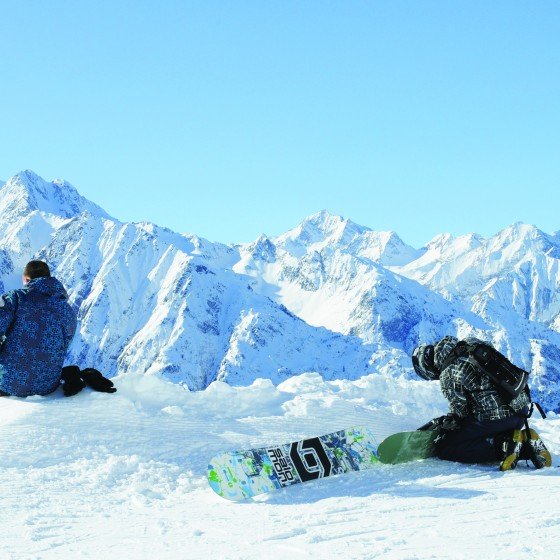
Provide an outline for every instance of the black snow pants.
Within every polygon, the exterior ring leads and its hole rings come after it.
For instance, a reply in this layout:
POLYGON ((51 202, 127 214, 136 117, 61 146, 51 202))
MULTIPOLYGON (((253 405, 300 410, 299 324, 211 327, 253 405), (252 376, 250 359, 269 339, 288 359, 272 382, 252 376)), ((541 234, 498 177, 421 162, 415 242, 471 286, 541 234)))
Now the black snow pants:
POLYGON ((472 463, 495 462, 499 459, 496 455, 493 438, 499 434, 517 429, 523 428, 525 417, 521 415, 515 415, 504 419, 479 421, 469 420, 464 421, 460 429, 446 433, 441 442, 437 445, 436 454, 440 459, 465 463, 472 463))

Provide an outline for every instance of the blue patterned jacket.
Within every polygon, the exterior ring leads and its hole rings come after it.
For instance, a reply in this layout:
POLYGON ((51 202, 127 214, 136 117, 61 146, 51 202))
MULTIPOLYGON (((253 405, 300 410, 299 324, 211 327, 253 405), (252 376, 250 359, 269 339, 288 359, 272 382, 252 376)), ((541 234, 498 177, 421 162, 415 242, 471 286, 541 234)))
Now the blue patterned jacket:
POLYGON ((0 390, 13 396, 44 395, 53 391, 59 386, 63 364, 68 348, 76 329, 76 314, 67 301, 67 293, 61 283, 54 277, 42 277, 30 281, 24 288, 11 291, 0 297, 0 337, 6 337, 0 350, 0 390))

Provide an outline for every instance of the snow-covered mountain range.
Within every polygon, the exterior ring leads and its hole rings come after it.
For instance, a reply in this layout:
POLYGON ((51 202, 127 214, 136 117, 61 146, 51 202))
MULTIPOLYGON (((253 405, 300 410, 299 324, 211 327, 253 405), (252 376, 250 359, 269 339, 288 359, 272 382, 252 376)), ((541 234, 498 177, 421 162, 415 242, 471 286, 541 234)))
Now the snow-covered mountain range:
POLYGON ((517 223, 487 239, 472 234, 456 238, 443 233, 418 250, 405 244, 396 233, 375 231, 324 211, 307 218, 295 228, 273 239, 262 235, 254 243, 228 246, 145 223, 122 223, 82 196, 66 181, 47 182, 28 170, 0 185, 0 289, 6 290, 20 287, 22 266, 33 257, 46 259, 69 291, 71 303, 79 309, 80 326, 68 359, 79 364, 96 367, 112 376, 118 372, 156 373, 197 390, 218 379, 240 386, 262 376, 278 383, 295 374, 316 370, 326 379, 351 378, 377 372, 398 376, 411 375, 409 354, 418 342, 429 342, 449 333, 462 337, 472 333, 493 343, 519 365, 532 370, 532 389, 549 409, 560 409, 560 234, 546 234, 533 226, 517 223))

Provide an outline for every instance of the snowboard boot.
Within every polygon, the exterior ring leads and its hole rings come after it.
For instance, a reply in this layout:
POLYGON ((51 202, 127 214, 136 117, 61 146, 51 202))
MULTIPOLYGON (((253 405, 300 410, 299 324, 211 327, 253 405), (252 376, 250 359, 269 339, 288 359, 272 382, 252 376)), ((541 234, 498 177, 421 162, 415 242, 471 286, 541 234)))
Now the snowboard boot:
POLYGON ((532 429, 529 430, 525 429, 522 432, 523 442, 520 457, 522 459, 531 460, 537 470, 545 467, 550 467, 552 464, 552 458, 550 453, 536 431, 532 429))
POLYGON ((499 470, 502 471, 512 470, 516 468, 519 459, 523 444, 525 435, 522 430, 517 429, 507 433, 501 437, 496 438, 495 443, 501 462, 499 470))

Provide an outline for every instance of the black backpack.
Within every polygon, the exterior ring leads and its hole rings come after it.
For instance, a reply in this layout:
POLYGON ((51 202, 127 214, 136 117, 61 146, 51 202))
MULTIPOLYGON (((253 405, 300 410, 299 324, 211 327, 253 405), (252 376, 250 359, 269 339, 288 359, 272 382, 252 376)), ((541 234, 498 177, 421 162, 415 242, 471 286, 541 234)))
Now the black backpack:
POLYGON ((524 391, 530 396, 528 385, 529 372, 514 365, 502 354, 489 345, 481 342, 474 342, 460 341, 455 347, 441 366, 441 372, 460 357, 465 358, 492 381, 504 403, 509 404, 524 391))

